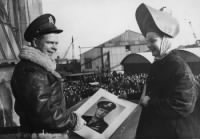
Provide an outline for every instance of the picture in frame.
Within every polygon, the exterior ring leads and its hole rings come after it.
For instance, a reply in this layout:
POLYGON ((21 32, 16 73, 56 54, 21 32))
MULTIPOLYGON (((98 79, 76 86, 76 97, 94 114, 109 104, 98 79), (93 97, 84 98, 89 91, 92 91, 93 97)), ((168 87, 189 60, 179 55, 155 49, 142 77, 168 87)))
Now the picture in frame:
POLYGON ((87 124, 80 130, 74 132, 76 133, 84 138, 91 139, 100 139, 98 138, 104 139, 108 139, 117 129, 130 114, 130 113, 134 111, 137 106, 137 104, 123 99, 119 99, 118 96, 115 95, 103 89, 100 89, 92 96, 78 109, 74 112, 76 113, 82 116, 82 117, 86 122, 87 124), (109 110, 104 116, 103 120, 102 120, 97 123, 89 121, 87 119, 91 119, 94 115, 98 115, 99 112, 97 112, 99 108, 103 108, 107 110, 109 110), (91 117, 86 119, 85 120, 85 117, 91 117))

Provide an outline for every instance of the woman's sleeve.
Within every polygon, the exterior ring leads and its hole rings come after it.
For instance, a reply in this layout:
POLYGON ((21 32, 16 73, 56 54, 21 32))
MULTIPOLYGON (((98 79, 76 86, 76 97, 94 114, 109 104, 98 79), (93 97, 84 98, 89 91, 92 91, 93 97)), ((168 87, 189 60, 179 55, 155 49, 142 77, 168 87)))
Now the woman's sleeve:
POLYGON ((171 92, 166 92, 171 95, 163 99, 157 98, 155 97, 150 99, 149 104, 147 107, 150 111, 152 111, 156 114, 166 118, 175 118, 181 116, 186 116, 193 112, 195 104, 197 99, 197 95, 196 88, 194 82, 194 77, 191 71, 187 65, 183 64, 184 65, 176 65, 177 67, 175 71, 174 72, 173 79, 170 81, 168 81, 174 83, 167 89, 171 92))

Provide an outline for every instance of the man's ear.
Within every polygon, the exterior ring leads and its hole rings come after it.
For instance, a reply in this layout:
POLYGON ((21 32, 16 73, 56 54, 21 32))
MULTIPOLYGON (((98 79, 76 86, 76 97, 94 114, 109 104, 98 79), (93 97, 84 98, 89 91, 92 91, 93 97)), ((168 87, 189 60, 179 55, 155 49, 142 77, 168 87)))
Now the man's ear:
POLYGON ((33 38, 32 42, 31 40, 31 44, 34 48, 35 47, 37 46, 36 42, 36 38, 33 38))
POLYGON ((31 42, 33 47, 38 47, 39 43, 38 45, 39 41, 37 38, 33 38, 32 42, 31 42))

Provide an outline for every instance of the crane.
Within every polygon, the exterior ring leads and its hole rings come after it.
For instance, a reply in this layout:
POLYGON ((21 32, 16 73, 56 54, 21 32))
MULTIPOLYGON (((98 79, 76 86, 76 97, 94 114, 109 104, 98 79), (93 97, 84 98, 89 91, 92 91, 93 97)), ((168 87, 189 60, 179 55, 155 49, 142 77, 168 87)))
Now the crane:
POLYGON ((193 36, 195 40, 196 45, 199 46, 200 46, 200 40, 198 40, 195 32, 193 28, 192 23, 193 22, 189 21, 188 22, 192 31, 193 36))
POLYGON ((71 47, 72 47, 72 59, 74 59, 74 40, 72 35, 72 40, 65 53, 63 57, 63 59, 65 59, 71 47))
POLYGON ((195 40, 196 41, 197 41, 197 37, 192 25, 192 23, 189 19, 188 24, 189 24, 192 31, 193 36, 195 40))

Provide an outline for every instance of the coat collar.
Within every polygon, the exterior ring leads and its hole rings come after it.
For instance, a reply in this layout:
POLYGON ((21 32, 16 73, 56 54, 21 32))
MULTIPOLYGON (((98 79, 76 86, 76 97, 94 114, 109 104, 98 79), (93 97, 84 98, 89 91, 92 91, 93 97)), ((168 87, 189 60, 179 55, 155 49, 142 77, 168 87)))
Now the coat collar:
POLYGON ((25 46, 20 50, 19 58, 20 57, 21 59, 25 59, 37 64, 41 66, 58 78, 61 78, 61 76, 58 72, 54 71, 56 70, 56 64, 55 60, 53 60, 48 56, 43 53, 39 50, 33 47, 25 46))

